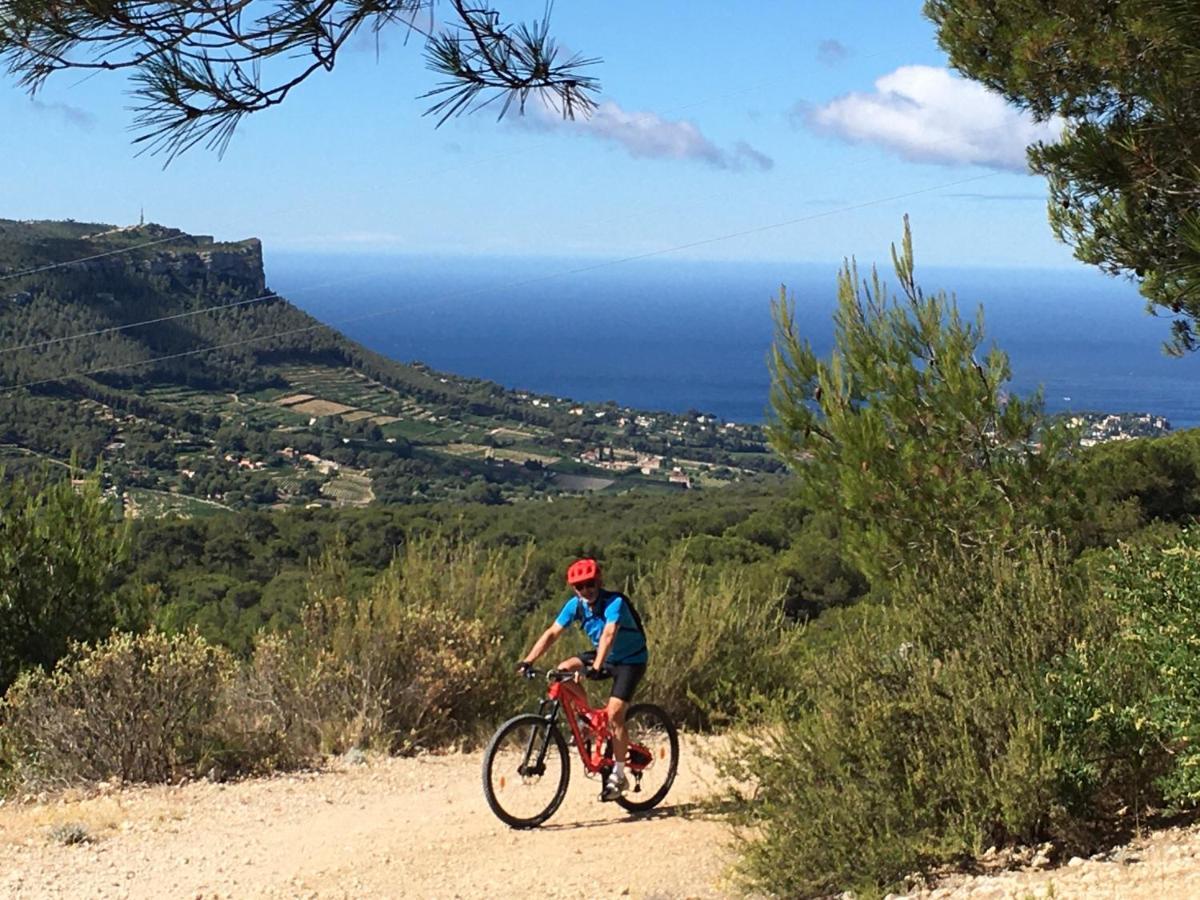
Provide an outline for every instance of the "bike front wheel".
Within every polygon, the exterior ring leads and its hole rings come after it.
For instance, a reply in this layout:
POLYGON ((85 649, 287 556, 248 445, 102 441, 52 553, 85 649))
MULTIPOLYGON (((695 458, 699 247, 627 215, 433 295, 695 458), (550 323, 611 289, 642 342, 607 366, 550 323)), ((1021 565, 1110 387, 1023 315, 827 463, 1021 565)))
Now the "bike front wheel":
POLYGON ((512 828, 532 828, 547 820, 562 803, 568 786, 570 773, 568 749, 564 739, 557 727, 545 718, 534 714, 523 714, 507 721, 496 732, 485 751, 482 767, 482 780, 485 797, 493 813, 512 828))
POLYGON ((647 811, 661 802, 670 789, 677 774, 679 758, 679 743, 677 729, 665 710, 653 704, 635 704, 626 714, 626 724, 629 740, 628 767, 631 785, 629 790, 617 799, 618 804, 630 811, 637 812, 647 811))

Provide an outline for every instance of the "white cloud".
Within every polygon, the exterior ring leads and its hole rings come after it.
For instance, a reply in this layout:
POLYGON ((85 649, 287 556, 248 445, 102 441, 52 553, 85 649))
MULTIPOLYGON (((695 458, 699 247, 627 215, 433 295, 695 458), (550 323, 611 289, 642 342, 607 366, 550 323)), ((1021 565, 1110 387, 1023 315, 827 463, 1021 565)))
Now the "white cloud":
POLYGON ((765 171, 773 168, 774 160, 744 141, 738 141, 731 150, 720 147, 704 135, 697 126, 686 120, 669 120, 649 111, 627 111, 613 101, 603 101, 589 117, 566 120, 548 104, 531 107, 532 122, 541 127, 558 127, 621 146, 633 157, 697 161, 719 169, 738 170, 749 168, 765 171))
POLYGON ((810 127, 837 135, 845 140, 878 144, 912 161, 962 165, 979 165, 1008 171, 1027 172, 1025 149, 1031 142, 1056 140, 1064 124, 1059 118, 1041 124, 1006 102, 1003 97, 954 74, 947 69, 921 65, 903 66, 875 81, 875 93, 853 93, 837 98, 825 105, 798 111, 810 127))

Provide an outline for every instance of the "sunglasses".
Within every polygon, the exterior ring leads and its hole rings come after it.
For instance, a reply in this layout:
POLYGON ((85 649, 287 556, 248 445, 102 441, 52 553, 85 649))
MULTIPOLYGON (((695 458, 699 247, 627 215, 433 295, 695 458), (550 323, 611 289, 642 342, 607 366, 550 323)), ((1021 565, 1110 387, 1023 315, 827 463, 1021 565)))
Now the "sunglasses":
POLYGON ((596 580, 588 580, 588 581, 576 583, 573 587, 578 591, 584 591, 592 589, 596 586, 596 580))

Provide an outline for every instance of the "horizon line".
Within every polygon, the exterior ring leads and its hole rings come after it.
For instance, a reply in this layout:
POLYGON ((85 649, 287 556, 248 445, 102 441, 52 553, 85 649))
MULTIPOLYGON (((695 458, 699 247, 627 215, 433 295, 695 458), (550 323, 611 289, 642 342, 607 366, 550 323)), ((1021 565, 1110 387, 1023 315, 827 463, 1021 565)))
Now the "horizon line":
MULTIPOLYGON (((264 242, 264 257, 277 254, 281 256, 348 259, 361 258, 390 259, 397 261, 491 262, 496 263, 557 261, 562 262, 578 261, 599 262, 621 258, 624 265, 635 264, 676 267, 695 265, 704 266, 829 266, 839 271, 848 257, 836 260, 768 258, 657 258, 624 260, 623 255, 592 253, 564 254, 508 253, 492 252, 470 253, 447 250, 413 250, 351 245, 316 248, 304 244, 270 243, 264 242)), ((1119 282, 1127 276, 1107 275, 1090 265, 1072 260, 1064 263, 928 262, 919 264, 917 269, 1021 271, 1088 274, 1119 282)), ((870 262, 858 260, 860 269, 867 272, 872 263, 884 271, 884 261, 870 262)))

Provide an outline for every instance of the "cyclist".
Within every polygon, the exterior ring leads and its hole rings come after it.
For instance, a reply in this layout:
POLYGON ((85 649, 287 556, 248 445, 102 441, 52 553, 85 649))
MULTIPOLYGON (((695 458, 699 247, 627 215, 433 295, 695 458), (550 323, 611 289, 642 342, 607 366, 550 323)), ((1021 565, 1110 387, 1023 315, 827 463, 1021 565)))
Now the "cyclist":
POLYGON ((612 675, 613 679, 607 710, 613 738, 614 767, 602 789, 601 800, 614 800, 628 788, 625 766, 628 738, 625 716, 634 691, 645 672, 648 659, 647 645, 640 621, 628 600, 620 593, 602 589, 600 566, 594 558, 578 559, 569 566, 565 578, 574 591, 555 620, 539 638, 517 668, 524 673, 546 651, 573 622, 578 622, 596 649, 562 661, 557 667, 591 679, 612 675))

